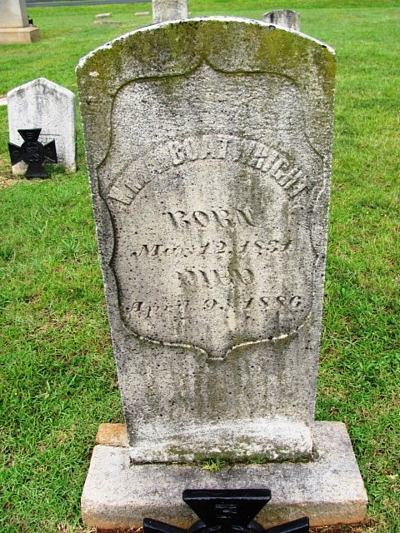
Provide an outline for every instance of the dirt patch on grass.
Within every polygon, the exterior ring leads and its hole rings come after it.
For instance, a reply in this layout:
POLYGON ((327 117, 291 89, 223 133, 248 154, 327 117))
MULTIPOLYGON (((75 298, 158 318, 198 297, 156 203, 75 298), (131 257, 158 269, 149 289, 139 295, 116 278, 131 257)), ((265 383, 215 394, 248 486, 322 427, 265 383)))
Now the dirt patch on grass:
POLYGON ((0 157, 0 189, 4 189, 16 184, 19 180, 20 179, 15 179, 15 178, 12 173, 10 164, 5 163, 0 157))

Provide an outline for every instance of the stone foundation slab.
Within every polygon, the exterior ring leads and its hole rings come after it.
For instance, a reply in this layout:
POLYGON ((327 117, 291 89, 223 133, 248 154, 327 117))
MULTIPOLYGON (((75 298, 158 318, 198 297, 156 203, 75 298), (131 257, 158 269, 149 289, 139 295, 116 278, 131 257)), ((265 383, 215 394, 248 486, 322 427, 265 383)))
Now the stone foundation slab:
POLYGON ((314 461, 303 463, 276 463, 227 466, 215 473, 201 467, 173 464, 162 464, 130 465, 130 448, 121 446, 99 445, 95 446, 81 501, 83 521, 88 525, 104 529, 140 527, 145 516, 183 527, 189 527, 197 518, 182 500, 183 489, 269 488, 272 492, 272 498, 256 519, 266 527, 286 522, 307 515, 312 526, 360 523, 366 516, 367 497, 345 424, 330 422, 318 422, 313 425, 313 436, 316 453, 314 461))
POLYGON ((36 42, 40 40, 40 33, 39 28, 32 26, 16 28, 0 28, 0 44, 24 44, 29 43, 36 42))

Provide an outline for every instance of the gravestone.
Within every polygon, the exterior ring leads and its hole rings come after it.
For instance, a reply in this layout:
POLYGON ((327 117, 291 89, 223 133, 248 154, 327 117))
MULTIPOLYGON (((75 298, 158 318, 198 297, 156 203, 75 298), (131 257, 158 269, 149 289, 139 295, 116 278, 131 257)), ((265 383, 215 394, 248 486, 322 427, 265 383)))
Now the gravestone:
MULTIPOLYGON (((71 91, 44 78, 39 78, 12 90, 7 94, 9 137, 11 143, 19 145, 21 140, 18 130, 27 129, 41 128, 39 140, 43 145, 55 139, 58 163, 65 166, 70 171, 76 171, 76 124, 75 95, 71 91)), ((24 174, 27 168, 25 163, 19 163, 13 167, 13 174, 24 174)))
POLYGON ((183 19, 188 17, 187 0, 152 0, 153 19, 153 23, 158 23, 168 21, 183 19))
POLYGON ((95 448, 82 499, 83 521, 98 527, 139 527, 144 515, 186 526, 194 520, 179 499, 184 488, 270 488, 276 496, 263 519, 271 525, 308 514, 312 524, 351 523, 364 519, 367 498, 347 433, 342 423, 314 423, 315 402, 326 251, 333 113, 334 51, 313 39, 256 21, 223 17, 149 26, 121 37, 82 58, 77 70, 87 157, 110 324, 128 435, 111 439, 121 446, 107 446, 107 438, 95 448), (196 465, 204 459, 253 464, 232 466, 213 475, 196 465))
POLYGON ((263 15, 263 22, 272 24, 283 27, 287 29, 296 31, 300 31, 300 15, 295 11, 284 9, 274 10, 263 15))
POLYGON ((26 10, 25 0, 0 0, 0 44, 12 44, 16 43, 20 44, 34 42, 40 40, 40 34, 38 28, 29 24, 28 18, 26 10))

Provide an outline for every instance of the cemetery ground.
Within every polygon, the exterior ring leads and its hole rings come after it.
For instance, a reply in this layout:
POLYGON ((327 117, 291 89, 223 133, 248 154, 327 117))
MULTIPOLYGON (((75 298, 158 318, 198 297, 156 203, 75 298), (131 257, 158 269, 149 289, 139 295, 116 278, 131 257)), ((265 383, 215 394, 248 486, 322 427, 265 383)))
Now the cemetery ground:
MULTIPOLYGON (((400 532, 400 408, 399 283, 400 116, 398 111, 400 6, 398 0, 375 0, 366 4, 361 0, 294 0, 283 6, 268 0, 189 0, 190 15, 239 15, 261 20, 263 12, 282 7, 299 10, 303 32, 335 47, 337 54, 337 81, 332 192, 323 333, 316 419, 346 422, 370 500, 367 523, 360 527, 332 528, 328 531, 395 533, 400 532)), ((51 532, 90 532, 80 521, 79 501, 99 423, 123 421, 103 294, 80 125, 78 121, 79 170, 75 175, 49 165, 50 180, 27 180, 11 175, 8 148, 7 108, 0 106, 0 322, 1 326, 0 363, 0 478, 1 490, 0 530, 11 533, 51 532)), ((29 8, 29 14, 41 31, 40 43, 2 46, 0 53, 0 96, 15 87, 41 76, 76 92, 75 67, 80 57, 120 34, 150 23, 151 16, 135 16, 135 12, 151 11, 150 3, 127 5, 44 8, 29 8), (93 25, 95 14, 108 11, 117 24, 93 25)), ((224 466, 211 458, 201 466, 212 470, 224 466)))

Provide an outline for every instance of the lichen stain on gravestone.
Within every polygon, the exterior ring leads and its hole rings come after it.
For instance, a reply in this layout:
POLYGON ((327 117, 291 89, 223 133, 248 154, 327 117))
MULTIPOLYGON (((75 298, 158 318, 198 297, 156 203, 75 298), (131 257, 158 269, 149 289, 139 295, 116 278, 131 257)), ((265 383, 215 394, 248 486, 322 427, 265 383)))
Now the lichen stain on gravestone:
POLYGON ((121 88, 114 97, 111 116, 111 142, 105 158, 98 167, 101 195, 109 210, 113 229, 114 247, 110 263, 118 288, 119 312, 126 329, 137 337, 157 344, 191 348, 206 352, 210 358, 221 359, 238 347, 293 338, 306 322, 312 310, 314 275, 319 254, 309 223, 322 190, 319 178, 323 173, 323 161, 306 136, 300 90, 290 79, 269 73, 222 72, 203 62, 190 74, 132 81, 121 88), (134 131, 150 141, 138 146, 136 135, 132 135, 131 108, 136 110, 134 131), (264 131, 261 140, 254 139, 253 131, 264 131), (246 131, 246 123, 252 123, 252 130, 246 131), (210 93, 213 99, 205 106, 210 93))
POLYGON ((307 37, 255 21, 221 17, 155 25, 125 35, 82 58, 77 70, 87 158, 105 290, 132 462, 193 461, 197 457, 224 454, 241 459, 261 453, 273 460, 310 457, 323 296, 331 152, 334 51, 307 37))

